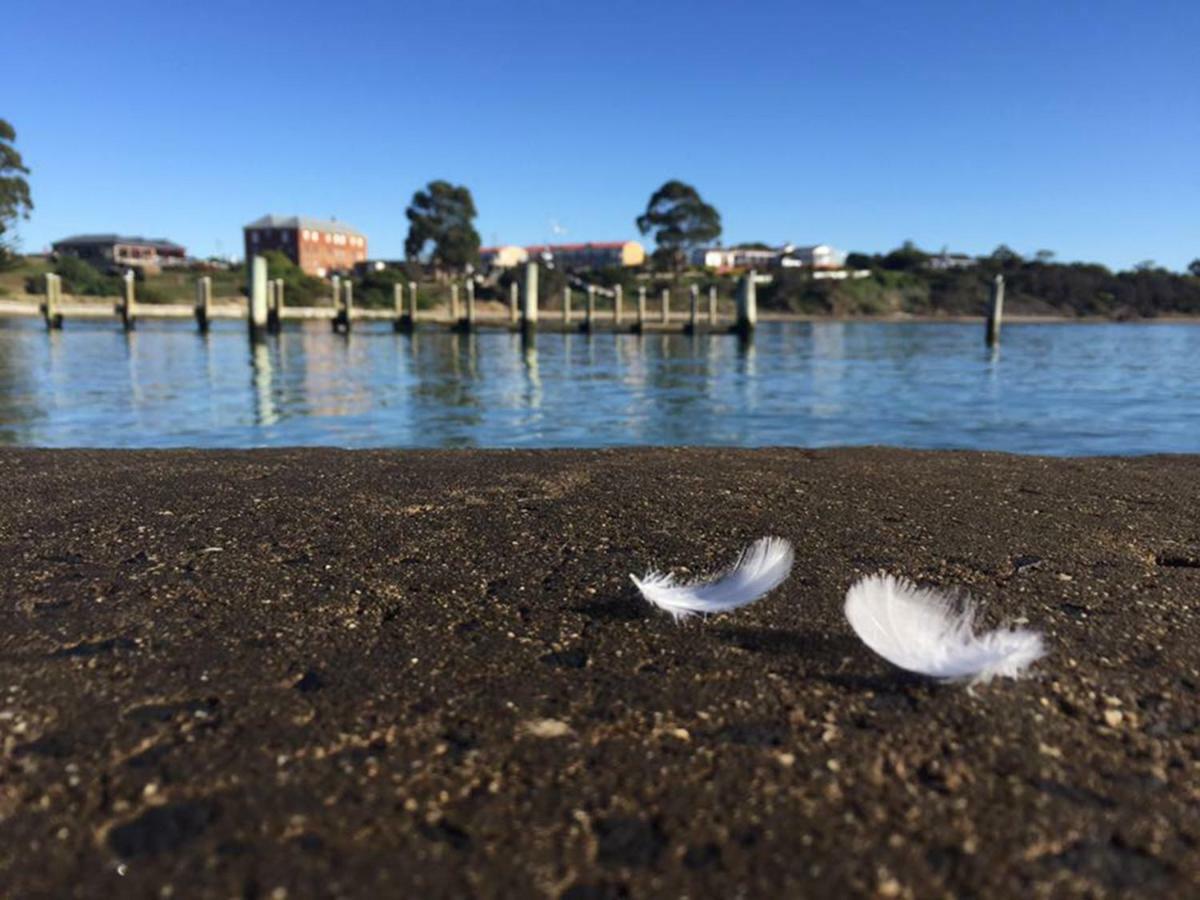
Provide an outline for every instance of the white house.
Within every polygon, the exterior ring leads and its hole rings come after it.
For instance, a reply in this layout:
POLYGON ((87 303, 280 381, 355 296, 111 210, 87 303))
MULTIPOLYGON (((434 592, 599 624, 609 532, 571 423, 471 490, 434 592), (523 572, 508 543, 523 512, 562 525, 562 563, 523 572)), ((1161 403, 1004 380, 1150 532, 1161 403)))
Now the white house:
POLYGON ((715 248, 696 248, 692 253, 689 262, 693 265, 711 269, 725 269, 733 267, 733 250, 717 247, 715 248))
POLYGON ((971 268, 977 265, 977 260, 969 255, 960 253, 950 253, 943 250, 940 254, 930 257, 928 261, 928 268, 935 270, 942 271, 971 268))
POLYGON ((844 267, 847 254, 829 245, 794 246, 790 243, 774 248, 747 247, 719 248, 701 248, 692 252, 691 264, 717 270, 740 269, 800 268, 804 267, 816 270, 836 270, 844 267))
POLYGON ((829 245, 821 245, 793 247, 781 254, 779 264, 782 268, 810 268, 816 270, 828 270, 844 268, 847 256, 846 252, 837 249, 829 245))

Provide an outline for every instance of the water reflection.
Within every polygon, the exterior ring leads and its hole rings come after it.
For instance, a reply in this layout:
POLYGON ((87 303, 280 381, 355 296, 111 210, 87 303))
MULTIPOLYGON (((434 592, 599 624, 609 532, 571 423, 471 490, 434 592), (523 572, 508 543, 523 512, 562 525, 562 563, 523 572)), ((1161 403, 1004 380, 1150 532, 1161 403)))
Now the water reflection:
POLYGON ((280 419, 275 402, 272 373, 273 369, 270 350, 264 341, 253 341, 251 345, 254 398, 255 404, 255 423, 260 426, 272 426, 280 419))
POLYGON ((218 322, 206 336, 180 323, 141 322, 136 333, 84 322, 49 334, 37 322, 0 322, 0 443, 64 446, 233 446, 327 444, 346 446, 604 446, 634 444, 830 445, 874 443, 926 447, 973 447, 1056 454, 1194 451, 1200 443, 1200 409, 1191 396, 1200 373, 1200 326, 1007 326, 1002 350, 987 351, 976 326, 843 323, 766 324, 750 340, 722 334, 553 334, 419 332, 409 335, 365 327, 337 338, 321 323, 292 328, 249 347, 243 327, 218 322))

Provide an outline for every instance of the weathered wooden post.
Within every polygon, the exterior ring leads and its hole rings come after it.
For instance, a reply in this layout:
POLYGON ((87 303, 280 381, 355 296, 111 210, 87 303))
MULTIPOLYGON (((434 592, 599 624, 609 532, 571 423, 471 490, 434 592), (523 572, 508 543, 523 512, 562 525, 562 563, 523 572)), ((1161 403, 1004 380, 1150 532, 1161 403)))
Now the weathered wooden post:
POLYGON ((522 328, 527 331, 536 330, 538 315, 538 266, 536 262, 529 262, 526 266, 524 289, 522 304, 522 328))
POLYGON ((393 302, 394 308, 393 329, 397 332, 412 332, 413 322, 406 312, 404 304, 404 287, 402 282, 394 282, 393 287, 393 302))
POLYGON ((593 329, 595 316, 595 289, 594 285, 588 284, 586 292, 586 311, 584 329, 589 332, 593 329))
POLYGON ((710 285, 708 293, 708 317, 710 326, 715 326, 718 320, 717 297, 717 289, 715 285, 710 285))
POLYGON ((637 320, 637 328, 640 332, 644 327, 646 319, 647 295, 647 290, 645 286, 639 286, 638 291, 637 320))
POLYGON ((571 320, 571 314, 572 288, 568 285, 564 287, 562 314, 562 320, 564 324, 569 324, 571 320))
POLYGON ((345 333, 350 333, 353 314, 353 291, 354 287, 352 279, 347 278, 343 284, 343 289, 344 297, 342 306, 342 310, 344 318, 342 328, 345 333))
POLYGON ((756 286, 756 274, 754 270, 750 270, 744 278, 737 300, 737 318, 735 326, 735 330, 743 334, 748 334, 756 327, 757 319, 756 286))
POLYGON ((268 283, 268 299, 267 330, 272 333, 279 332, 281 325, 281 317, 283 285, 282 279, 270 279, 268 283))
POLYGON ((53 273, 47 273, 45 277, 46 301, 43 308, 46 327, 50 330, 61 329, 63 325, 63 316, 59 309, 61 301, 61 276, 53 273))
POLYGON ((409 284, 409 317, 414 330, 417 322, 418 312, 418 289, 417 282, 411 281, 409 284))
POLYGON ((623 289, 622 285, 618 284, 613 287, 614 295, 614 321, 615 325, 620 326, 623 318, 623 289))
POLYGON ((697 284, 693 283, 690 287, 689 293, 690 297, 688 330, 694 332, 698 330, 699 320, 699 288, 697 284))
POLYGON ((993 346, 999 343, 1002 320, 1004 296, 1004 278, 1002 274, 997 274, 994 279, 991 290, 991 300, 986 329, 986 342, 988 346, 993 346))
POLYGON ((466 316, 462 323, 464 330, 470 331, 475 327, 475 283, 473 277, 466 282, 466 316))
POLYGON ((343 318, 343 295, 342 291, 341 280, 339 276, 333 275, 331 278, 331 284, 333 299, 334 314, 331 323, 332 330, 336 333, 341 329, 343 318))
POLYGON ((119 306, 119 310, 124 330, 130 330, 134 328, 136 323, 136 303, 135 274, 132 269, 127 269, 122 278, 122 297, 119 306))
POLYGON ((353 283, 349 278, 343 282, 339 279, 338 284, 339 292, 336 298, 336 308, 335 315, 331 323, 333 331, 337 333, 349 333, 351 329, 353 309, 353 283))
POLYGON ((669 324, 670 320, 670 292, 669 288, 663 288, 661 293, 662 319, 663 324, 669 324))
POLYGON ((210 325, 210 317, 212 290, 212 280, 210 276, 202 276, 196 280, 196 302, 194 311, 198 327, 201 332, 208 332, 210 325))
POLYGON ((267 276, 267 261, 262 255, 255 255, 250 262, 248 318, 249 330, 252 338, 259 338, 266 327, 268 319, 267 276))
POLYGON ((520 317, 519 306, 519 285, 515 279, 510 283, 509 294, 510 320, 514 324, 518 322, 520 317))
POLYGON ((453 282, 450 286, 450 317, 452 324, 458 322, 459 318, 459 288, 457 282, 453 282))

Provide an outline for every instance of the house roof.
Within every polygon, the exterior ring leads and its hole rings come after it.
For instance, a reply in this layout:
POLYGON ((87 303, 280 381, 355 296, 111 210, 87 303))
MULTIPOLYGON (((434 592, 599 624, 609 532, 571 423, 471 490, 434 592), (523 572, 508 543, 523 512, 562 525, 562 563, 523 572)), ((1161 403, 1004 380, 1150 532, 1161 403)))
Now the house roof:
POLYGON ((304 229, 322 232, 332 232, 348 234, 365 237, 362 232, 346 223, 333 220, 326 220, 303 216, 283 216, 268 214, 247 224, 244 229, 259 228, 273 228, 304 229))
POLYGON ((97 245, 110 246, 116 244, 134 244, 162 249, 183 251, 186 249, 181 245, 163 238, 146 238, 139 236, 127 236, 110 233, 76 235, 68 237, 53 243, 53 247, 68 246, 80 246, 97 245))

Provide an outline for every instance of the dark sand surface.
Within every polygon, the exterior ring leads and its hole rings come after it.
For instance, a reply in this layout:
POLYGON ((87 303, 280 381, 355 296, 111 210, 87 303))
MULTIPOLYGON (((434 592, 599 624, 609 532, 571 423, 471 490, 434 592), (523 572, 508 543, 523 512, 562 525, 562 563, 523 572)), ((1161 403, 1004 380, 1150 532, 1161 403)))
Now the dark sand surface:
POLYGON ((0 452, 0 742, 0 894, 7 897, 403 897, 1198 896, 1200 863, 1200 457, 1075 460, 866 449, 823 452, 663 450, 597 452, 0 452), (1051 652, 1026 680, 968 690, 903 676, 856 641, 840 610, 852 579, 883 569, 941 586, 962 585, 984 603, 987 623, 1021 618, 1044 632, 1051 652), (797 546, 792 578, 751 609, 681 626, 645 607, 627 577, 653 567, 700 572, 726 564, 747 541, 779 533, 797 546))

